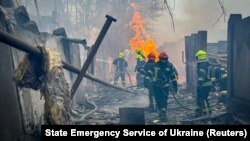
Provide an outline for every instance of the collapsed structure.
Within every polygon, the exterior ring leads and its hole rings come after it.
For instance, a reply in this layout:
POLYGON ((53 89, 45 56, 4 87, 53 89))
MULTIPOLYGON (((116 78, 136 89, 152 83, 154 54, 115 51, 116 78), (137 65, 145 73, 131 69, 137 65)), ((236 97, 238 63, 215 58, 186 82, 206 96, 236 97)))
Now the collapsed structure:
POLYGON ((21 136, 19 135, 23 132, 29 133, 38 128, 44 121, 48 124, 73 124, 68 114, 69 114, 70 101, 77 89, 83 77, 87 77, 89 79, 114 88, 132 93, 134 93, 118 86, 115 86, 109 83, 94 77, 86 72, 96 53, 111 23, 117 20, 107 15, 107 20, 95 43, 91 49, 87 59, 81 71, 73 66, 65 62, 67 61, 73 64, 80 61, 79 50, 79 46, 71 46, 72 43, 87 45, 85 40, 73 39, 67 38, 66 32, 62 29, 54 30, 53 35, 63 35, 58 37, 45 33, 40 33, 35 23, 29 19, 29 17, 25 7, 21 6, 14 10, 6 8, 0 7, 1 13, 1 37, 2 49, 1 53, 6 54, 1 57, 4 67, 12 71, 5 71, 0 74, 9 78, 2 77, 3 81, 6 86, 1 88, 2 97, 5 99, 9 96, 7 103, 1 103, 4 105, 12 105, 8 108, 2 108, 5 112, 2 123, 6 123, 8 124, 1 130, 10 132, 4 134, 3 136, 10 135, 12 131, 16 131, 17 135, 12 137, 21 136), (16 69, 14 80, 17 82, 18 86, 25 88, 21 89, 16 88, 11 79, 15 69, 16 69), (75 82, 71 91, 69 89, 70 85, 74 79, 72 72, 73 73, 79 74, 75 82), (13 121, 11 123, 7 122, 8 117, 13 117, 13 121), (34 94, 40 91, 32 91, 31 89, 37 90, 40 89, 41 94, 34 94), (14 13, 15 17, 10 17, 8 13, 14 13), (45 113, 45 119, 40 119, 40 117, 45 113), (71 73, 62 70, 62 68, 68 69, 71 73), (16 49, 18 49, 29 54, 26 55, 16 49), (44 95, 45 99, 40 99, 40 95, 44 95), (17 116, 9 116, 13 113, 18 114, 17 116), (9 89, 13 90, 16 89, 19 91, 9 91, 9 89), (45 103, 45 112, 42 108, 45 103), (65 61, 60 61, 61 57, 65 61), (16 110, 11 109, 16 106, 16 110), (15 49, 8 48, 13 46, 15 49), (20 112, 18 108, 22 109, 20 112), (11 110, 10 114, 7 113, 11 110), (48 48, 49 46, 52 50, 48 48), (7 32, 12 34, 5 33, 7 32))

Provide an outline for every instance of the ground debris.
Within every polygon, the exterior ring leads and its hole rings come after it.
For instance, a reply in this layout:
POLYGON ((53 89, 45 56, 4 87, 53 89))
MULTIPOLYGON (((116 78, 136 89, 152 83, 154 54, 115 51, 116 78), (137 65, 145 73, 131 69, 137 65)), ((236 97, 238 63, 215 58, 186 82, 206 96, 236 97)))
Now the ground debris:
MULTIPOLYGON (((90 115, 89 114, 86 118, 77 124, 92 125, 119 124, 120 120, 119 113, 119 108, 128 107, 132 107, 145 108, 145 125, 172 125, 191 124, 184 121, 196 120, 195 113, 196 104, 195 106, 196 99, 196 95, 190 93, 186 93, 184 90, 179 94, 175 96, 183 106, 185 106, 192 110, 185 109, 177 103, 172 94, 169 95, 167 111, 167 121, 163 122, 157 122, 158 116, 158 112, 156 111, 152 112, 147 109, 148 105, 148 95, 147 90, 138 92, 138 94, 131 94, 119 91, 112 89, 100 88, 97 90, 88 91, 88 96, 98 107, 96 111, 90 115), (93 91, 97 91, 96 93, 93 91)), ((211 93, 209 97, 209 101, 212 109, 212 117, 216 117, 220 114, 226 113, 226 109, 224 105, 217 100, 219 99, 218 95, 211 93)), ((193 124, 220 124, 224 122, 222 118, 213 118, 209 122, 204 120, 200 120, 199 122, 193 122, 193 124)), ((84 115, 90 111, 85 109, 84 115)))

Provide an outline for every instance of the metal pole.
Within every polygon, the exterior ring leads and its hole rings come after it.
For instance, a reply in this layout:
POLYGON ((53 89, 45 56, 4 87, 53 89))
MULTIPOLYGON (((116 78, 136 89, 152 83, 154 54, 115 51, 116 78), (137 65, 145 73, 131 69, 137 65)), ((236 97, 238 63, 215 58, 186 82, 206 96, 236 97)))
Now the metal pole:
POLYGON ((20 50, 29 54, 40 56, 41 55, 41 51, 39 49, 32 46, 24 42, 16 37, 1 30, 0 31, 0 42, 1 42, 8 45, 20 50))
POLYGON ((82 44, 85 49, 87 50, 91 49, 89 48, 91 47, 87 46, 87 42, 86 39, 78 39, 63 37, 61 37, 62 40, 73 43, 78 44, 82 44))
POLYGON ((90 52, 81 70, 81 72, 77 77, 73 85, 71 91, 72 93, 71 97, 73 97, 82 80, 85 75, 88 68, 96 54, 98 49, 108 30, 112 22, 116 22, 116 18, 115 20, 113 17, 106 15, 106 19, 107 18, 105 23, 96 41, 93 46, 90 50, 90 52))
MULTIPOLYGON (((40 49, 37 48, 32 46, 17 38, 8 33, 4 32, 5 31, 0 30, 0 42, 20 50, 29 54, 35 55, 37 56, 41 56, 42 54, 40 50, 40 49)), ((135 93, 136 92, 130 91, 121 87, 110 84, 110 83, 95 77, 94 76, 87 73, 83 76, 91 80, 99 83, 113 88, 116 89, 130 93, 135 93)), ((63 61, 62 60, 63 68, 69 71, 73 72, 77 74, 80 74, 81 71, 73 66, 63 61)))
POLYGON ((61 39, 69 42, 81 44, 84 46, 86 46, 87 42, 86 39, 78 39, 70 38, 62 37, 61 39))

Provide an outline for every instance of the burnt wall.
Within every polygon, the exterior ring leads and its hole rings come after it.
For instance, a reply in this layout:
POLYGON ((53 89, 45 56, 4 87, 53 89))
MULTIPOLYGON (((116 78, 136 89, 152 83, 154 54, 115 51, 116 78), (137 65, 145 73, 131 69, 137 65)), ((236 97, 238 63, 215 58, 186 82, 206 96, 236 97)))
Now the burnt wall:
POLYGON ((242 16, 238 14, 232 14, 234 15, 230 15, 230 18, 228 24, 228 72, 229 80, 228 82, 229 94, 231 98, 231 111, 234 112, 240 112, 240 111, 249 113, 250 115, 250 109, 249 111, 250 103, 249 105, 250 99, 250 39, 250 17, 249 17, 242 19, 242 16))
MULTIPOLYGON (((64 55, 65 53, 66 62, 70 64, 75 67, 80 69, 81 68, 80 55, 80 51, 79 44, 73 43, 70 42, 65 40, 61 39, 63 50, 64 55)), ((64 28, 61 28, 57 29, 53 31, 53 35, 61 37, 66 37, 67 39, 67 34, 65 29, 64 28)), ((77 75, 71 72, 70 75, 72 80, 74 80, 75 79, 77 75)))
POLYGON ((191 36, 186 36, 185 39, 185 48, 186 66, 186 76, 187 90, 190 92, 195 93, 196 91, 196 60, 195 55, 198 50, 201 49, 207 50, 207 31, 200 31, 197 33, 191 34, 191 36))
MULTIPOLYGON (((18 92, 15 84, 13 83, 12 78, 14 69, 12 57, 12 52, 10 48, 6 45, 0 43, 0 140, 15 140, 20 139, 24 132, 23 129, 21 111, 18 92)), ((7 23, 3 20, 5 16, 3 12, 0 12, 0 30, 7 31, 7 23)))
MULTIPOLYGON (((17 68, 20 63, 25 55, 25 53, 16 49, 0 44, 0 111, 1 115, 0 122, 0 140, 19 140, 23 136, 31 133, 34 131, 34 127, 39 127, 43 122, 44 100, 41 96, 40 92, 25 88, 21 89, 17 89, 16 85, 12 80, 13 75, 13 71, 17 68)), ((52 35, 48 33, 43 33, 32 30, 34 26, 22 26, 29 22, 28 20, 24 23, 18 24, 14 15, 14 9, 10 8, 0 7, 0 28, 11 34, 21 40, 33 46, 43 45, 48 48, 52 48, 57 50, 61 56, 61 60, 66 61, 66 55, 64 51, 64 47, 63 43, 59 37, 52 35)), ((72 64, 74 64, 74 61, 80 62, 79 57, 79 51, 75 51, 78 53, 73 53, 69 55, 71 60, 73 60, 72 64)), ((72 80, 69 72, 70 71, 64 70, 65 77, 69 85, 71 85, 72 80)))

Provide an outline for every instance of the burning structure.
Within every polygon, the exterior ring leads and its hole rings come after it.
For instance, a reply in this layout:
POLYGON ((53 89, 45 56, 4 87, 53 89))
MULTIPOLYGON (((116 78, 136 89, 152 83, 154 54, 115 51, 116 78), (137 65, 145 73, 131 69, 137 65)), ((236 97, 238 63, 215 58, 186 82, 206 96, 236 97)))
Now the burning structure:
POLYGON ((133 14, 133 18, 131 22, 130 21, 130 26, 133 30, 134 32, 134 36, 131 38, 130 39, 129 44, 130 42, 130 46, 132 50, 132 51, 136 51, 138 49, 142 50, 143 54, 146 58, 147 60, 147 56, 151 53, 154 53, 156 57, 156 61, 158 61, 159 60, 158 55, 159 57, 159 52, 157 51, 157 47, 155 42, 152 36, 147 33, 144 24, 145 24, 142 18, 141 17, 140 13, 137 11, 133 14))

